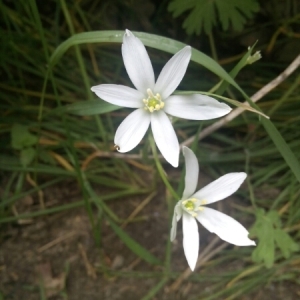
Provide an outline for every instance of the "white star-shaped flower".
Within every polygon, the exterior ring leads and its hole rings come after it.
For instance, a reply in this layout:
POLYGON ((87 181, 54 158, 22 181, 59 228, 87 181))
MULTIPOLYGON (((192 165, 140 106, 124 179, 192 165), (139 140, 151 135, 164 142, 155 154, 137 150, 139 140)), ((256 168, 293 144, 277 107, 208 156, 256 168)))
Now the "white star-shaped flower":
POLYGON ((112 104, 137 109, 128 115, 118 128, 115 135, 114 142, 119 152, 128 152, 138 145, 145 134, 150 124, 156 144, 162 154, 169 163, 174 167, 178 166, 180 148, 175 132, 167 114, 181 118, 193 120, 206 120, 220 117, 230 112, 231 108, 227 105, 216 100, 208 96, 196 94, 190 95, 171 95, 179 85, 186 71, 191 55, 191 47, 187 46, 173 56, 166 64, 155 82, 154 71, 149 57, 143 43, 128 30, 126 30, 123 40, 122 49, 122 55, 126 70, 132 82, 136 89, 121 85, 107 84, 103 84, 90 88, 100 98, 112 104))
POLYGON ((176 234, 177 223, 182 217, 183 239, 183 246, 185 255, 190 268, 194 270, 197 262, 199 247, 199 238, 198 227, 196 219, 209 231, 216 234, 225 241, 238 246, 246 246, 255 245, 255 242, 248 238, 248 231, 238 222, 229 216, 206 206, 206 204, 210 204, 225 198, 236 192, 245 179, 247 174, 242 172, 238 173, 230 173, 223 176, 209 184, 195 193, 198 180, 199 166, 195 154, 188 148, 184 146, 183 151, 186 166, 185 187, 182 198, 175 206, 172 223, 171 236, 171 241, 175 240, 176 234))

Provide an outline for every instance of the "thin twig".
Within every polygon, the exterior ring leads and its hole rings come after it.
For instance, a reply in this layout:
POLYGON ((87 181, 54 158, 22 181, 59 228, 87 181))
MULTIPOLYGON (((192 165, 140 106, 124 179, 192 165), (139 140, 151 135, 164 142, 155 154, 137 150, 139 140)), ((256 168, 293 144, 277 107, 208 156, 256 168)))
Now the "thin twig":
MULTIPOLYGON (((252 102, 256 102, 262 98, 281 83, 289 76, 299 67, 300 63, 300 55, 298 55, 292 63, 277 77, 254 94, 251 98, 252 102)), ((190 145, 196 138, 200 140, 209 135, 218 129, 225 125, 231 121, 246 110, 240 107, 231 111, 228 115, 211 125, 202 130, 198 136, 194 135, 180 144, 181 147, 190 145)), ((242 104, 249 106, 249 102, 245 102, 242 104)))
POLYGON ((74 236, 78 234, 77 232, 73 231, 61 236, 60 236, 54 240, 37 249, 37 252, 41 253, 58 244, 61 242, 65 241, 65 240, 74 236))
POLYGON ((124 229, 131 220, 147 205, 153 198, 156 194, 156 191, 154 191, 140 203, 130 215, 123 223, 120 227, 124 229))
MULTIPOLYGON (((38 191, 39 203, 42 210, 45 209, 44 196, 43 192, 40 188, 38 191)), ((32 179, 29 173, 26 174, 26 179, 29 183, 31 185, 36 188, 38 188, 38 184, 32 179)))
POLYGON ((78 248, 83 259, 84 264, 86 269, 87 275, 93 279, 97 279, 97 275, 95 270, 94 268, 89 261, 85 250, 82 244, 80 242, 78 245, 78 248))

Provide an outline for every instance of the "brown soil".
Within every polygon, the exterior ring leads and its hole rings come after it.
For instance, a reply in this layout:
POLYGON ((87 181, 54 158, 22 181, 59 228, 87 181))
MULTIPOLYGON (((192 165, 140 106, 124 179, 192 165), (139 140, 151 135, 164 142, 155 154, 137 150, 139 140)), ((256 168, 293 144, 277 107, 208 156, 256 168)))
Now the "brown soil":
MULTIPOLYGON (((29 224, 13 224, 2 226, 1 230, 0 267, 0 290, 3 294, 2 300, 32 300, 47 299, 60 300, 64 299, 77 300, 116 300, 120 299, 137 300, 142 299, 159 281, 161 277, 146 277, 145 273, 151 274, 155 271, 162 274, 162 267, 151 265, 142 261, 126 247, 114 233, 107 222, 103 222, 101 230, 102 234, 101 249, 97 248, 94 240, 90 223, 86 212, 82 207, 71 211, 64 212, 29 220, 29 224), (103 269, 103 263, 109 270, 122 271, 122 276, 110 273, 106 274, 103 269), (125 271, 131 272, 129 277, 125 278, 125 271), (44 292, 48 298, 41 297, 44 292)), ((140 212, 139 216, 145 216, 144 220, 137 223, 128 224, 125 229, 128 234, 164 262, 165 248, 169 235, 165 196, 162 192, 155 196, 147 206, 140 212)), ((290 300, 297 299, 297 287, 284 286, 271 284, 263 290, 236 299, 281 299, 290 300)), ((81 199, 80 190, 72 184, 44 190, 46 205, 55 205, 81 199)), ((201 298, 201 290, 206 292, 210 285, 194 283, 184 283, 177 293, 168 293, 168 288, 163 289, 152 299, 163 300, 190 299, 194 294, 201 298)), ((140 196, 134 198, 110 201, 109 205, 120 218, 126 219, 144 198, 140 196)), ((182 248, 182 238, 180 225, 178 237, 172 248, 172 270, 176 272, 183 272, 187 267, 182 248)), ((37 209, 38 203, 37 199, 26 198, 18 202, 16 209, 20 212, 37 209)), ((201 227, 201 250, 215 237, 201 227)), ((242 270, 243 266, 239 262, 227 264, 227 270, 242 270)), ((214 272, 224 272, 223 266, 214 272)), ((203 274, 203 276, 213 276, 213 274, 203 274)), ((228 199, 226 203, 229 205, 232 200, 228 199)), ((166 287, 172 285, 171 281, 166 287)))

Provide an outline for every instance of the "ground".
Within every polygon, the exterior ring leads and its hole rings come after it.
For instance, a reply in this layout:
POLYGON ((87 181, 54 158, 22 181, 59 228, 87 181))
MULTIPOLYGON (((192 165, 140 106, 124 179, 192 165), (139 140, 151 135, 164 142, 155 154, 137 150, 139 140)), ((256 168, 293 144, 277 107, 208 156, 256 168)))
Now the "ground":
MULTIPOLYGON (((73 210, 24 221, 20 224, 12 224, 3 226, 1 230, 2 238, 0 252, 0 289, 3 294, 2 299, 9 300, 68 299, 75 300, 84 299, 95 300, 142 299, 145 294, 159 282, 163 269, 159 266, 153 266, 142 261, 128 249, 114 233, 107 222, 103 223, 101 245, 100 249, 96 246, 88 216, 84 208, 78 208, 73 210), (106 274, 103 268, 103 260, 110 271, 106 274), (126 279, 126 270, 129 276, 126 279)), ((130 223, 125 227, 127 233, 162 261, 164 260, 166 242, 169 237, 168 222, 164 193, 158 193, 139 214, 145 218, 138 223, 130 223)), ((170 281, 153 299, 162 300, 190 299, 194 295, 201 298, 201 290, 208 292, 210 288, 206 283, 193 282, 183 283, 176 292, 170 292, 170 288, 173 282, 170 281)), ((272 284, 267 285, 263 290, 236 298, 245 300, 252 299, 281 299, 290 300, 297 299, 297 287, 272 284)), ((44 190, 46 204, 51 205, 66 203, 81 199, 81 193, 75 183, 71 183, 44 190)), ((172 252, 172 271, 176 274, 182 273, 187 267, 182 248, 182 236, 180 225, 178 237, 173 245, 172 252)), ((131 198, 112 201, 109 205, 119 217, 126 218, 141 201, 141 196, 131 198)), ((34 196, 25 198, 18 202, 17 210, 34 210, 38 204, 34 196)), ((201 251, 216 237, 200 227, 201 237, 201 251)), ((242 270, 246 265, 235 261, 226 263, 225 267, 229 271, 242 270)), ((211 274, 203 273, 203 277, 212 276, 217 273, 224 271, 224 262, 221 267, 212 268, 211 274)), ((226 199, 228 205, 239 199, 226 199)), ((228 206, 227 213, 231 212, 232 207, 228 206)), ((201 267, 196 273, 202 274, 201 267)), ((222 244, 219 240, 217 245, 222 244)))

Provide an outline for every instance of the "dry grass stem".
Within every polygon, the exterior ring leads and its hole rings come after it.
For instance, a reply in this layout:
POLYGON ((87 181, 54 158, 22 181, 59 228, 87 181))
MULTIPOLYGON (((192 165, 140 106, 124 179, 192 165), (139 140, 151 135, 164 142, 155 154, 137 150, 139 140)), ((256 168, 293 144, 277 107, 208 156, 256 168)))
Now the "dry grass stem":
POLYGON ((78 233, 75 232, 70 232, 64 235, 59 237, 43 246, 37 249, 38 252, 41 253, 58 244, 61 242, 62 242, 71 237, 72 237, 78 233))
MULTIPOLYGON (((257 102, 286 79, 289 76, 299 67, 300 63, 300 55, 298 55, 290 65, 277 77, 262 88, 251 97, 252 102, 257 102)), ((198 136, 193 136, 181 143, 180 146, 188 146, 196 139, 200 140, 209 135, 215 131, 228 123, 245 111, 245 109, 240 107, 233 110, 226 116, 222 118, 218 121, 209 126, 202 130, 198 136)), ((247 101, 242 104, 249 106, 249 104, 247 101)))
POLYGON ((156 194, 156 192, 153 192, 140 203, 129 216, 124 222, 121 227, 124 228, 125 228, 130 221, 148 204, 153 198, 156 194))
POLYGON ((87 275, 93 279, 97 279, 97 275, 95 270, 94 268, 89 261, 87 257, 86 251, 81 243, 79 243, 78 246, 78 248, 83 259, 84 264, 86 269, 87 275))

